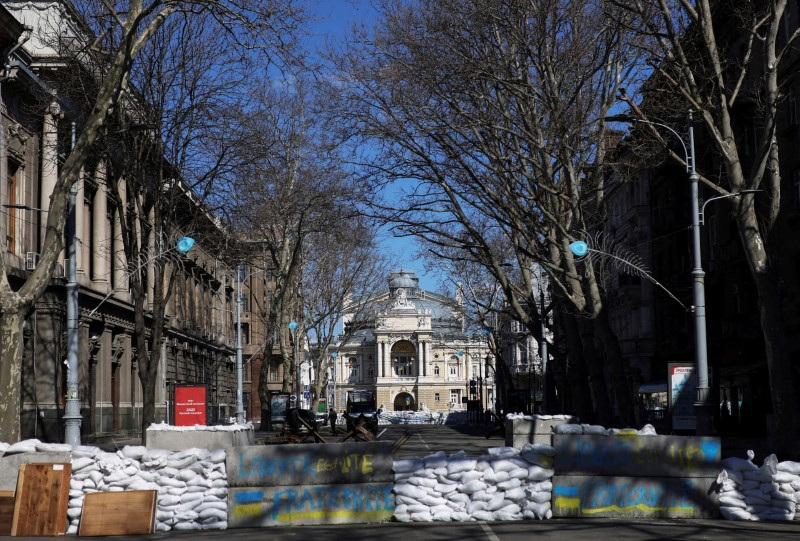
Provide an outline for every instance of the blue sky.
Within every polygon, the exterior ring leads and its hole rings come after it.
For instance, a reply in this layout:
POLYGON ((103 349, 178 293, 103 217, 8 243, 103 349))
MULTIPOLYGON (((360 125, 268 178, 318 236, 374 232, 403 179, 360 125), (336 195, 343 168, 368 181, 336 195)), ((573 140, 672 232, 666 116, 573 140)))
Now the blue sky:
MULTIPOLYGON (((376 13, 369 0, 308 0, 310 11, 318 20, 312 21, 309 29, 312 35, 312 40, 317 42, 321 45, 327 40, 338 40, 350 30, 355 22, 370 25, 375 18, 376 13)), ((382 237, 381 244, 387 252, 400 261, 397 270, 403 270, 416 272, 420 279, 420 285, 424 290, 437 291, 440 282, 431 274, 425 273, 421 259, 416 256, 417 249, 412 238, 393 238, 386 232, 382 237)))

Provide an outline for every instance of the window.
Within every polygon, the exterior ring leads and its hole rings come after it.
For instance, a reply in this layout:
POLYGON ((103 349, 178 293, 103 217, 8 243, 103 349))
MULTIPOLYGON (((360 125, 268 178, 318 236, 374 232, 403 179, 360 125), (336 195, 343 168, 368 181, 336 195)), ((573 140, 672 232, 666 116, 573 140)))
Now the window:
POLYGON ((374 377, 374 367, 369 365, 367 373, 369 377, 374 377))
POLYGON ((269 368, 268 379, 271 381, 276 381, 279 379, 278 376, 278 366, 276 362, 270 362, 269 364, 269 368))
POLYGON ((242 344, 249 344, 250 342, 249 324, 247 323, 241 323, 241 338, 242 344))
POLYGON ((435 393, 434 396, 434 401, 438 403, 439 401, 440 403, 440 393, 435 393))
POLYGON ((437 365, 435 365, 434 368, 434 374, 435 376, 439 376, 440 374, 440 367, 437 365))
POLYGON ((16 224, 17 210, 10 206, 17 204, 17 174, 16 167, 9 163, 9 175, 7 181, 7 202, 9 206, 6 208, 7 214, 6 247, 7 251, 11 253, 16 253, 16 224))
POLYGON ((450 364, 449 370, 450 376, 455 378, 458 377, 458 365, 454 364, 450 364))
POLYGON ((460 403, 460 389, 451 389, 450 392, 450 403, 452 404, 456 404, 460 403))

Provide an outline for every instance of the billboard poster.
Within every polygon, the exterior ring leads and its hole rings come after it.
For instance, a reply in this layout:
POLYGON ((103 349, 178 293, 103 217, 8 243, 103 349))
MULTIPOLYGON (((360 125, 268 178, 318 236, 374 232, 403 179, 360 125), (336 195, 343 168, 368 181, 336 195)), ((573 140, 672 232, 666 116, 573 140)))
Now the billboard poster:
POLYGON ((289 398, 289 394, 279 393, 273 393, 270 398, 271 414, 271 421, 275 423, 284 423, 286 420, 286 411, 289 398))
POLYGON ((181 426, 207 425, 207 389, 205 385, 183 384, 185 385, 175 385, 174 390, 174 425, 181 426))
MULTIPOLYGON (((668 363, 668 394, 673 430, 696 430, 696 419, 694 405, 697 395, 697 380, 694 363, 668 363)), ((711 370, 709 367, 709 385, 711 384, 712 378, 711 370)))

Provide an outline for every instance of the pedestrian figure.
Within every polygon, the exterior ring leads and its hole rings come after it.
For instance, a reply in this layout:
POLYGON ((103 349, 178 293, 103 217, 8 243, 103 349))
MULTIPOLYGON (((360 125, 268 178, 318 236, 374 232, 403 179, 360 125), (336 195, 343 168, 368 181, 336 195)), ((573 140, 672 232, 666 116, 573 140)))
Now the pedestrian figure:
POLYGON ((331 409, 328 416, 333 436, 337 434, 336 426, 337 418, 338 417, 337 412, 333 409, 331 409))

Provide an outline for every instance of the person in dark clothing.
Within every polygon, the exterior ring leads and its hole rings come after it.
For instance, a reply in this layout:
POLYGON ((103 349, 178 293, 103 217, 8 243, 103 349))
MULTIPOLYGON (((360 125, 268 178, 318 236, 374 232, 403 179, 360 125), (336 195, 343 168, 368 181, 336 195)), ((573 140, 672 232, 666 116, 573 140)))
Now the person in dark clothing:
POLYGON ((336 435, 337 431, 336 427, 337 417, 338 417, 337 413, 334 409, 330 409, 328 415, 331 428, 333 436, 334 435, 336 435))

